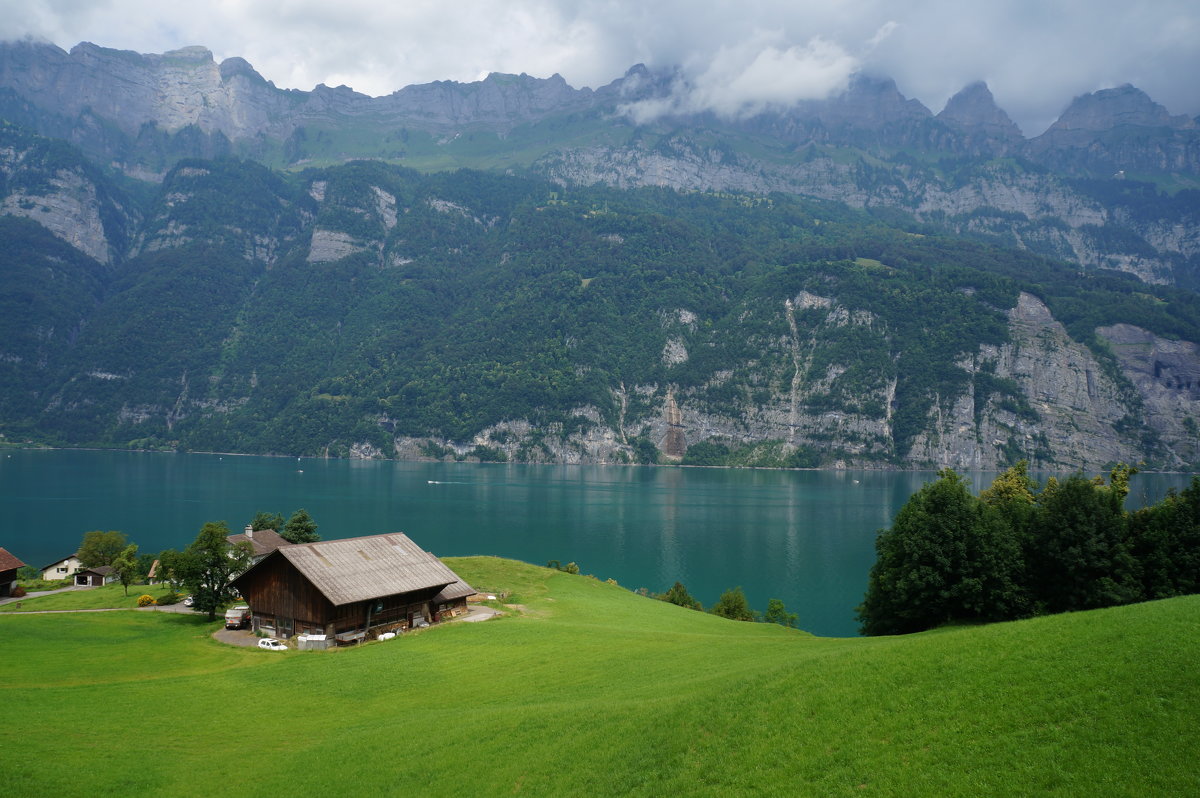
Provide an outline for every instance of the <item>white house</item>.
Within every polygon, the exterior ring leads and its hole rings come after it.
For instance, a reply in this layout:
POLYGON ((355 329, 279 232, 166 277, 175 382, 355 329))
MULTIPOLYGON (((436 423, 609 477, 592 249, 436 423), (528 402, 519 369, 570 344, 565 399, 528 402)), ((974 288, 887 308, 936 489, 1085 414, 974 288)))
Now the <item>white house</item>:
POLYGON ((80 569, 81 565, 76 552, 67 557, 45 566, 41 570, 41 578, 44 580, 56 580, 70 578, 80 569))

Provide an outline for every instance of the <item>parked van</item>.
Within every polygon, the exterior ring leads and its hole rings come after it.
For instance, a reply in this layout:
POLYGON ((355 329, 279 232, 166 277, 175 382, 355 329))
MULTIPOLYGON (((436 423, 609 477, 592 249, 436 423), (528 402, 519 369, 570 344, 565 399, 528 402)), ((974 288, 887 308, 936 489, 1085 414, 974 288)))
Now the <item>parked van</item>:
POLYGON ((249 607, 244 605, 239 605, 227 610, 225 614, 225 627, 228 629, 236 629, 243 628, 249 624, 251 620, 251 612, 249 607))

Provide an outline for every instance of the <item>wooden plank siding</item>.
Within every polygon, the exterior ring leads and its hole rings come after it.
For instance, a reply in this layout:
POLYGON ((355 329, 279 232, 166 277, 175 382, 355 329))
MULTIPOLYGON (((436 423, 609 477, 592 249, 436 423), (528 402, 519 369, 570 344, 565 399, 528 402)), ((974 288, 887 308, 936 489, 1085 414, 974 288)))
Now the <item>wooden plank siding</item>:
POLYGON ((291 619, 296 634, 308 630, 327 634, 326 627, 334 620, 335 606, 285 558, 275 557, 266 560, 239 578, 239 589, 248 601, 255 617, 255 627, 270 626, 273 632, 277 627, 277 619, 291 619), (270 619, 266 624, 261 619, 270 619))

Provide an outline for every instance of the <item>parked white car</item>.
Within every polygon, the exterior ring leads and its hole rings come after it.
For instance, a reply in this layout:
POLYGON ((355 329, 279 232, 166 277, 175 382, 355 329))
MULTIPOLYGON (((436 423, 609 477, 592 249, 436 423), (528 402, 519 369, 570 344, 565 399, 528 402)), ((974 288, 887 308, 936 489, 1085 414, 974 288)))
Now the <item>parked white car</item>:
POLYGON ((282 642, 273 638, 263 638, 258 641, 258 647, 265 650, 278 651, 285 651, 289 648, 282 642))
POLYGON ((189 607, 193 607, 195 602, 194 595, 188 595, 183 601, 184 606, 189 607))

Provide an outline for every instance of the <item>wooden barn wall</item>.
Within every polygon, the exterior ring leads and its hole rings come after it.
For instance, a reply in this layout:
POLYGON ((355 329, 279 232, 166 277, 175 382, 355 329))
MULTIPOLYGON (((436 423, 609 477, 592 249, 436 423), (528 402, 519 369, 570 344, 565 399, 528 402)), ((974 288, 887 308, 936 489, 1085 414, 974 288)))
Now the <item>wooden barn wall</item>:
POLYGON ((291 563, 281 556, 277 556, 261 563, 239 580, 240 590, 255 614, 294 619, 299 622, 308 622, 322 627, 330 621, 334 613, 334 607, 291 563))
POLYGON ((357 602, 336 607, 333 620, 335 632, 341 632, 364 627, 368 620, 368 610, 370 610, 370 623, 371 627, 406 621, 410 610, 420 606, 428 613, 427 603, 445 586, 437 586, 427 589, 388 596, 368 601, 357 602), (376 603, 382 603, 382 609, 375 611, 376 603))

